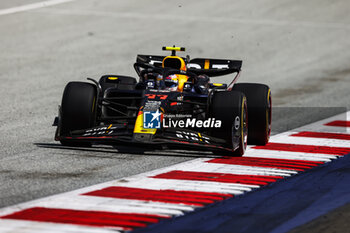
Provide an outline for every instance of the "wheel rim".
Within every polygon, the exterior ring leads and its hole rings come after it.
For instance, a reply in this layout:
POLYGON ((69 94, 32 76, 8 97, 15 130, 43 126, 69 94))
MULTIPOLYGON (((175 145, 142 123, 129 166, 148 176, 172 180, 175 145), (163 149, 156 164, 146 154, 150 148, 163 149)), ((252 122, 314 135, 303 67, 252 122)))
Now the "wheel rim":
POLYGON ((266 116, 266 120, 267 136, 267 141, 269 140, 271 132, 271 125, 272 119, 271 121, 272 111, 272 102, 271 95, 271 91, 269 88, 268 92, 267 103, 266 116))
POLYGON ((242 115, 243 113, 242 130, 242 135, 244 151, 245 151, 246 147, 247 147, 248 135, 248 113, 247 104, 245 100, 244 102, 243 112, 242 115))
MULTIPOLYGON (((247 146, 248 140, 248 111, 246 99, 245 97, 242 102, 241 122, 240 123, 240 136, 241 134, 240 140, 240 144, 238 148, 235 150, 241 150, 242 154, 245 152, 247 146)), ((234 139, 236 131, 235 130, 234 131, 235 127, 233 122, 232 129, 232 145, 234 145, 234 139)))

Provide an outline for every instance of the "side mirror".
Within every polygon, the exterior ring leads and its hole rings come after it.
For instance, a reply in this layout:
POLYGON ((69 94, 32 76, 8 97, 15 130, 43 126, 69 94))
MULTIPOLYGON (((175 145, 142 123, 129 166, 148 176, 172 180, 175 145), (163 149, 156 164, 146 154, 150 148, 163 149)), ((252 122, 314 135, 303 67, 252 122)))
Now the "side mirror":
POLYGON ((184 85, 183 91, 188 92, 190 92, 192 90, 193 86, 194 85, 190 82, 185 82, 184 85))
POLYGON ((155 87, 155 81, 153 80, 148 80, 146 83, 147 88, 150 89, 154 89, 155 87))

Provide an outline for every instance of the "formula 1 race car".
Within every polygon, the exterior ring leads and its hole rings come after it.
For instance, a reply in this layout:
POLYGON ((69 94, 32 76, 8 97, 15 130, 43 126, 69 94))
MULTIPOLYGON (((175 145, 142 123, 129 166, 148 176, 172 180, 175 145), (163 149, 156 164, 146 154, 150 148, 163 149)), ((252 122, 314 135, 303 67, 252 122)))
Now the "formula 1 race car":
POLYGON ((176 51, 185 51, 185 47, 163 47, 163 50, 171 51, 171 56, 138 55, 134 67, 139 77, 139 82, 133 77, 118 75, 103 75, 98 82, 88 77, 89 82, 70 82, 66 85, 58 115, 53 125, 57 127, 55 139, 68 146, 90 146, 94 144, 123 145, 130 144, 145 147, 159 147, 202 150, 208 150, 230 155, 243 155, 246 149, 247 144, 265 145, 269 140, 271 129, 271 94, 268 85, 252 83, 236 83, 241 71, 242 61, 236 60, 212 59, 182 57, 176 55, 176 51), (210 78, 234 73, 235 77, 229 85, 221 83, 211 83, 210 78))

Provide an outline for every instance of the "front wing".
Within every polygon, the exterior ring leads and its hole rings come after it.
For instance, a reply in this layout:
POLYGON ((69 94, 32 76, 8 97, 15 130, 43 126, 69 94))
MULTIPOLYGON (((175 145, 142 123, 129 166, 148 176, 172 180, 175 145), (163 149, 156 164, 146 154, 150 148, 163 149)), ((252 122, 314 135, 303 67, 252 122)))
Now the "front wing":
POLYGON ((156 147, 158 146, 170 148, 187 149, 201 150, 218 151, 216 150, 232 151, 232 148, 228 148, 225 140, 209 136, 209 135, 199 132, 182 128, 172 128, 157 130, 156 134, 149 134, 135 133, 125 124, 110 124, 112 125, 94 127, 89 129, 73 131, 68 135, 56 135, 55 140, 60 141, 62 140, 67 141, 72 141, 91 142, 96 144, 119 145, 117 144, 147 147, 156 147))

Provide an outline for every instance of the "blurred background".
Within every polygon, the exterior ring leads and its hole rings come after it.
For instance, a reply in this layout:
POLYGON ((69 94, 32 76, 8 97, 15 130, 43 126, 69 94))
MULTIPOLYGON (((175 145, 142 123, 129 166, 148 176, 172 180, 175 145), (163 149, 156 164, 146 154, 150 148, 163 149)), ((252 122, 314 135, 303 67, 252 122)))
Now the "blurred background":
MULTIPOLYGON (((39 147, 38 143, 52 144, 55 128, 51 126, 61 100, 63 89, 67 82, 75 80, 83 81, 88 77, 97 79, 104 74, 116 74, 136 76, 133 66, 137 54, 169 54, 161 50, 161 46, 184 46, 191 57, 239 59, 244 60, 240 82, 262 82, 271 86, 274 110, 273 131, 277 132, 296 127, 344 111, 350 107, 350 2, 346 0, 223 0, 209 1, 201 0, 173 1, 151 0, 74 0, 61 4, 10 14, 1 13, 6 9, 39 2, 39 0, 0 0, 0 146, 0 179, 1 207, 35 198, 129 175, 190 159, 176 157, 117 154, 108 155, 105 151, 90 151, 56 150, 39 147)), ((227 76, 213 81, 231 82, 232 77, 227 76)))

